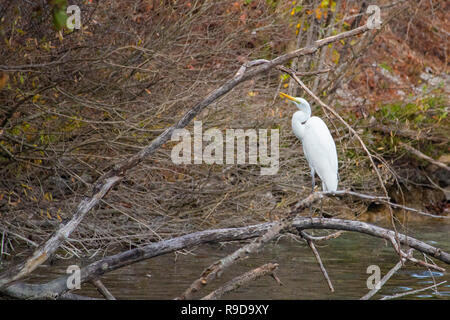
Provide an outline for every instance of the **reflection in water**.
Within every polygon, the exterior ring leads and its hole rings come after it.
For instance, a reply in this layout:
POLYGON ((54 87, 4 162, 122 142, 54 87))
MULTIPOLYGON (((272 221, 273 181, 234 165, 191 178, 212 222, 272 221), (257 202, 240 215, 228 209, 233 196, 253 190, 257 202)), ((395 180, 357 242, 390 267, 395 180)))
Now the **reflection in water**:
MULTIPOLYGON (((279 263, 277 274, 284 286, 278 286, 271 277, 263 277, 223 297, 225 299, 358 299, 367 293, 366 281, 370 274, 365 273, 369 265, 379 265, 382 277, 397 263, 398 259, 389 243, 384 240, 355 233, 347 232, 338 238, 316 245, 335 289, 335 293, 331 293, 313 255, 305 243, 296 241, 286 236, 276 242, 266 246, 259 254, 250 257, 228 269, 219 280, 214 281, 194 298, 202 297, 236 276, 269 262, 279 263)), ((182 293, 201 273, 210 264, 231 253, 239 247, 235 244, 205 245, 185 251, 158 257, 117 270, 102 277, 103 284, 119 299, 173 299, 182 293)), ((433 283, 433 279, 437 282, 450 280, 449 274, 432 271, 407 263, 406 267, 398 271, 373 299, 418 289, 428 286, 433 283)), ((448 237, 450 226, 447 222, 425 226, 410 226, 408 234, 435 245, 446 251, 450 251, 450 241, 448 237)), ((438 294, 430 290, 404 297, 404 299, 450 299, 450 283, 438 288, 438 294)), ((33 282, 39 282, 56 278, 55 265, 50 268, 41 268, 33 282)), ((95 288, 88 284, 84 284, 78 294, 100 297, 95 288)), ((62 264, 58 269, 61 275, 65 272, 65 268, 62 264)), ((64 265, 76 264, 78 261, 64 261, 64 265)), ((447 267, 443 263, 437 262, 441 267, 447 267)))
POLYGON ((440 272, 432 271, 422 271, 424 272, 416 273, 412 273, 411 276, 415 278, 419 278, 421 279, 425 278, 442 277, 444 274, 440 272))

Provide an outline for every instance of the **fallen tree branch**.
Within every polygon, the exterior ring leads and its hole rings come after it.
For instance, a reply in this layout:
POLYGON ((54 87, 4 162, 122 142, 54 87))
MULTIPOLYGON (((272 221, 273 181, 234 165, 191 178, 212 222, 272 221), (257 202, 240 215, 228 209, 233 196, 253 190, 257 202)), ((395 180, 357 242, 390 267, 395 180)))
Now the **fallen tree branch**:
POLYGON ((199 279, 195 280, 183 294, 176 299, 183 300, 187 300, 192 299, 193 294, 208 284, 221 275, 224 270, 245 257, 249 254, 255 252, 264 246, 268 242, 275 238, 288 224, 288 222, 277 222, 260 237, 251 243, 244 246, 227 256, 214 263, 203 271, 199 279))
POLYGON ((95 301, 99 300, 103 300, 105 299, 89 297, 85 296, 78 295, 70 293, 65 293, 65 294, 57 298, 60 300, 95 300, 95 301))
POLYGON ((382 278, 378 284, 376 284, 374 288, 365 295, 364 296, 359 299, 361 300, 368 300, 376 294, 392 276, 403 266, 404 262, 407 259, 402 259, 382 278))
POLYGON ((380 299, 381 300, 387 300, 394 299, 417 293, 431 289, 436 288, 441 285, 447 283, 447 281, 443 281, 437 284, 434 284, 430 286, 424 288, 406 292, 404 293, 397 294, 390 296, 386 296, 380 299))
POLYGON ((326 270, 323 264, 319 254, 313 242, 307 234, 306 237, 304 232, 300 232, 300 235, 305 238, 309 247, 310 247, 316 259, 319 264, 319 266, 326 280, 328 285, 331 292, 334 292, 334 288, 326 270))
POLYGON ((365 25, 346 32, 315 41, 311 46, 304 48, 298 49, 269 61, 265 61, 258 60, 254 62, 248 62, 241 67, 234 77, 217 89, 211 92, 208 96, 198 103, 190 110, 173 126, 168 128, 148 145, 133 156, 117 164, 108 172, 97 180, 93 187, 92 196, 83 198, 69 222, 62 224, 58 230, 44 243, 37 248, 30 257, 6 271, 0 274, 0 288, 19 280, 29 274, 49 258, 77 227, 89 211, 98 204, 103 197, 116 185, 124 178, 128 170, 136 166, 170 139, 175 129, 183 128, 189 124, 192 119, 213 102, 230 91, 239 84, 284 63, 296 57, 313 54, 322 47, 334 42, 361 34, 370 29, 365 25), (253 69, 247 70, 248 67, 253 69))
POLYGON ((215 290, 201 299, 202 300, 217 300, 225 294, 234 290, 251 281, 253 281, 265 275, 269 274, 273 274, 276 269, 278 268, 278 264, 269 263, 257 268, 256 268, 237 277, 236 277, 225 284, 221 287, 215 290))
MULTIPOLYGON (((111 256, 102 259, 86 266, 81 269, 81 283, 87 282, 104 274, 125 266, 147 259, 205 243, 244 240, 262 236, 280 222, 272 222, 237 228, 206 230, 150 244, 143 247, 133 249, 111 256)), ((389 240, 395 235, 394 231, 379 227, 365 222, 339 219, 309 218, 297 217, 292 220, 292 226, 300 231, 308 229, 328 229, 358 232, 372 236, 389 240)), ((11 297, 23 299, 54 299, 67 292, 67 279, 69 275, 65 275, 44 284, 36 284, 16 283, 6 288, 1 289, 0 292, 11 297)), ((399 242, 446 263, 450 265, 450 254, 439 248, 435 247, 409 236, 398 233, 399 242)))
POLYGON ((195 280, 178 299, 182 300, 191 299, 194 293, 198 291, 218 277, 224 270, 245 257, 249 254, 257 252, 260 249, 267 243, 279 235, 281 231, 291 226, 293 219, 297 213, 308 207, 323 197, 320 193, 315 193, 310 195, 302 201, 298 202, 291 211, 287 217, 278 222, 275 222, 273 226, 268 229, 262 236, 250 243, 242 247, 226 257, 219 260, 211 265, 203 271, 199 279, 195 280))
POLYGON ((445 269, 438 266, 437 265, 429 264, 426 262, 416 259, 412 256, 412 252, 411 250, 408 254, 404 252, 403 251, 397 243, 394 238, 390 238, 390 240, 394 248, 402 259, 401 261, 406 260, 408 260, 415 264, 436 270, 440 272, 445 272, 445 269))
POLYGON ((450 172, 450 167, 441 162, 438 161, 424 154, 418 150, 411 146, 405 143, 401 142, 400 141, 400 145, 407 150, 418 157, 427 161, 437 166, 450 172))
POLYGON ((392 123, 391 127, 383 124, 379 123, 373 120, 369 127, 371 130, 380 132, 388 134, 391 134, 407 138, 414 140, 424 140, 431 141, 439 143, 443 142, 447 142, 447 139, 443 137, 434 136, 426 133, 422 131, 416 131, 408 129, 404 129, 398 128, 398 124, 392 123))
POLYGON ((340 190, 332 192, 325 192, 324 195, 329 196, 338 196, 349 195, 354 196, 361 199, 370 200, 376 202, 384 203, 392 207, 416 213, 422 215, 434 218, 443 219, 450 219, 450 216, 442 216, 436 215, 413 208, 398 204, 390 202, 388 197, 372 195, 363 194, 355 192, 348 190, 340 190))
POLYGON ((91 282, 104 297, 108 300, 117 300, 103 284, 100 279, 95 279, 91 281, 91 282))

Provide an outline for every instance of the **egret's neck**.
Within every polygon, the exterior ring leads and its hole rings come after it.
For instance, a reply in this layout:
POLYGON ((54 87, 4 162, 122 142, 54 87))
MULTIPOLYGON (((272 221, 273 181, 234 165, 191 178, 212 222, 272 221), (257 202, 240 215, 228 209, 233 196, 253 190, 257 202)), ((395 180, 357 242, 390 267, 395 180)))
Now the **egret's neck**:
POLYGON ((309 103, 305 102, 301 103, 295 103, 299 111, 295 112, 294 115, 297 121, 301 122, 302 124, 308 120, 311 116, 311 109, 309 103))
POLYGON ((294 134, 302 141, 304 137, 306 132, 306 122, 310 119, 311 115, 311 109, 309 104, 306 100, 298 97, 296 102, 294 102, 296 106, 299 110, 294 113, 292 119, 292 126, 294 134))

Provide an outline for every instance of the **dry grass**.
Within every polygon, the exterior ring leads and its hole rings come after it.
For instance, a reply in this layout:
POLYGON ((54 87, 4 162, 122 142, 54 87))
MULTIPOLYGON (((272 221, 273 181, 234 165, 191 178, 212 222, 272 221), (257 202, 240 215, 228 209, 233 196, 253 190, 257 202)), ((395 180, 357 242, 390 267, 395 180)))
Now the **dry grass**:
MULTIPOLYGON (((25 2, 7 7, 0 15, 6 18, 2 25, 3 39, 10 39, 9 45, 0 49, 2 70, 9 74, 9 86, 0 91, 0 103, 6 107, 0 115, 3 127, 0 142, 5 150, 0 155, 0 202, 2 226, 9 231, 7 249, 23 242, 13 232, 38 244, 46 238, 60 221, 68 218, 83 195, 90 192, 90 185, 114 164, 138 151, 188 110, 193 104, 235 72, 243 61, 258 58, 271 58, 297 45, 296 25, 306 14, 289 15, 292 9, 289 2, 276 4, 270 1, 211 1, 166 1, 158 7, 154 1, 105 1, 89 6, 79 1, 83 14, 90 17, 84 21, 83 31, 65 35, 61 42, 49 27, 48 19, 32 20, 33 8, 25 2), (16 67, 30 64, 44 64, 39 67, 16 67), (15 29, 11 28, 17 16, 21 16, 15 29), (35 21, 30 25, 24 22, 28 19, 35 21)), ((92 212, 73 234, 60 255, 85 255, 104 254, 122 247, 136 247, 152 241, 212 227, 229 227, 277 219, 293 204, 310 192, 309 170, 302 154, 301 145, 289 130, 292 107, 277 98, 277 92, 289 83, 274 71, 239 87, 214 104, 196 120, 203 120, 203 130, 216 126, 223 132, 228 128, 280 128, 280 168, 276 176, 261 176, 259 165, 174 165, 170 159, 171 145, 167 145, 132 171, 125 181, 106 196, 101 206, 92 212)), ((337 88, 356 88, 353 93, 365 97, 365 88, 354 74, 365 59, 390 60, 388 51, 383 58, 373 55, 381 40, 388 44, 387 36, 401 32, 393 27, 374 40, 368 36, 357 39, 353 49, 365 54, 357 59, 345 51, 345 44, 338 44, 323 54, 319 53, 307 64, 299 64, 301 71, 315 70, 317 65, 331 65, 335 71, 321 78, 317 85, 319 93, 338 83, 337 88), (334 62, 333 49, 340 52, 340 60, 334 62)), ((314 113, 326 118, 338 145, 340 164, 340 188, 351 188, 369 193, 379 191, 378 182, 358 144, 340 124, 317 109, 314 113)), ((324 211, 331 214, 352 215, 366 211, 368 203, 332 200, 324 204, 324 211)), ((351 107, 341 106, 345 99, 331 94, 325 98, 348 120, 357 126, 360 120, 351 118, 357 112, 370 114, 369 106, 363 104, 351 107)), ((395 173, 379 154, 380 169, 384 180, 394 186, 395 173)), ((339 18, 359 9, 353 1, 342 1, 339 18)), ((312 20, 309 16, 310 22, 338 32, 344 30, 343 24, 312 20)), ((314 77, 308 77, 306 83, 314 87, 314 77)), ((367 144, 373 149, 370 136, 364 135, 367 144)), ((305 10, 313 7, 313 1, 306 1, 305 10)), ((307 42, 306 36, 299 43, 303 47, 307 42)), ((324 36, 313 32, 312 39, 324 36)), ((398 23, 406 21, 406 13, 398 23)), ((42 12, 49 11, 46 3, 42 12)))

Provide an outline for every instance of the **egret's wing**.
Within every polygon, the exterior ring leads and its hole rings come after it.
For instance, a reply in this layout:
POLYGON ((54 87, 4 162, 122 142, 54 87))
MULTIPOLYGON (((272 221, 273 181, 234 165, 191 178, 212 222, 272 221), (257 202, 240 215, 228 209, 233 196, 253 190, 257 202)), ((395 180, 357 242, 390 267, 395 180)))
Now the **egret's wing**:
POLYGON ((334 141, 328 128, 324 122, 319 117, 311 117, 305 125, 305 133, 302 140, 303 148, 306 157, 310 166, 313 167, 321 179, 326 182, 326 184, 332 188, 332 186, 337 185, 337 177, 338 165, 336 147, 334 141))

